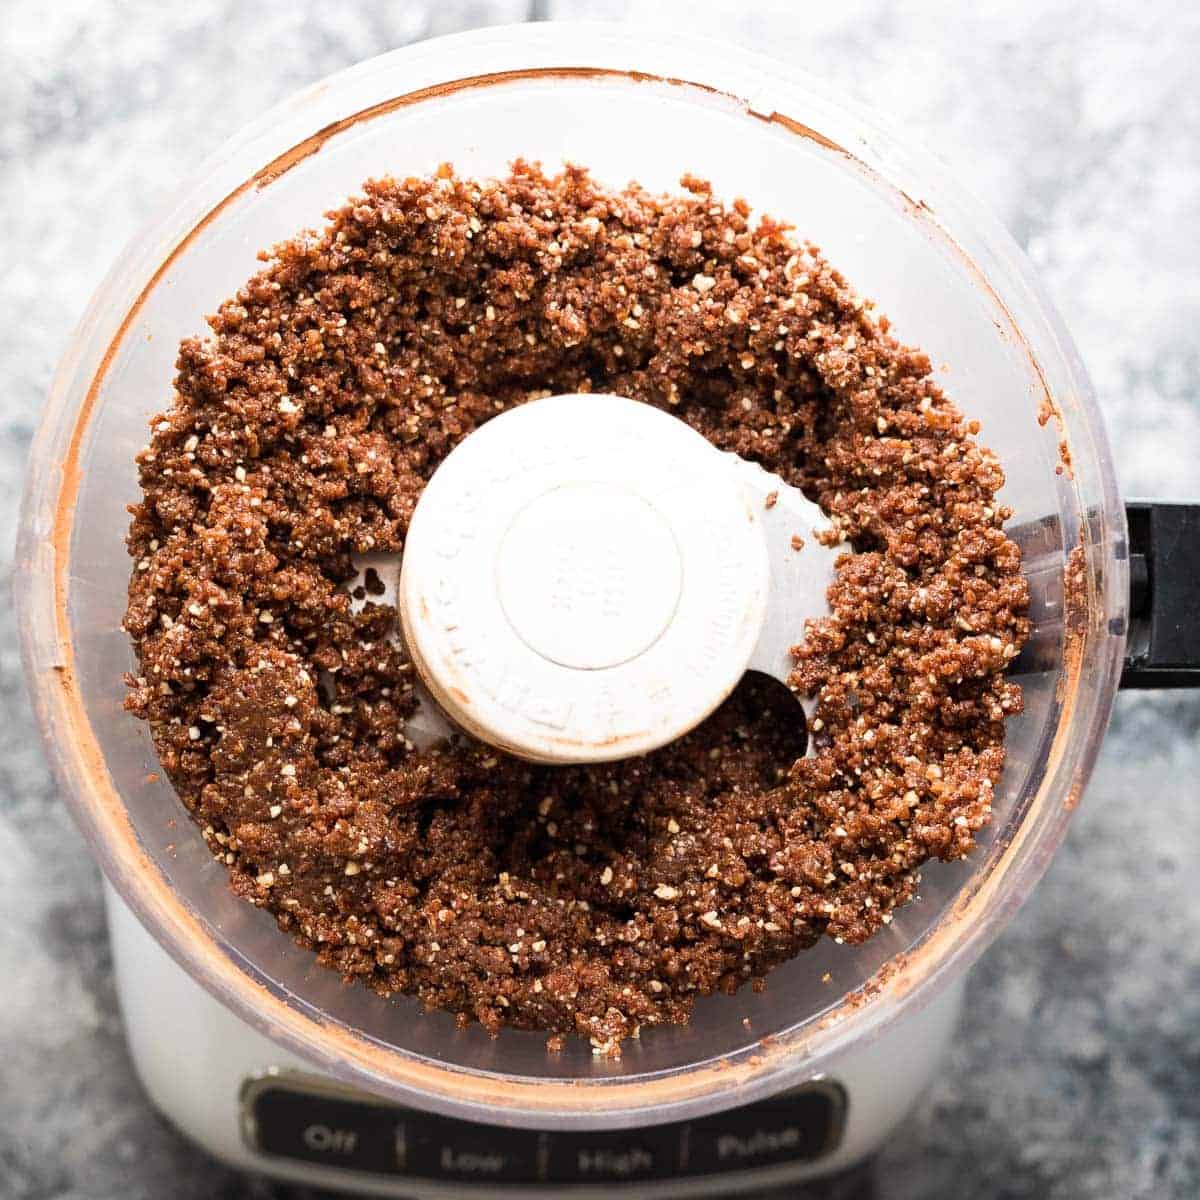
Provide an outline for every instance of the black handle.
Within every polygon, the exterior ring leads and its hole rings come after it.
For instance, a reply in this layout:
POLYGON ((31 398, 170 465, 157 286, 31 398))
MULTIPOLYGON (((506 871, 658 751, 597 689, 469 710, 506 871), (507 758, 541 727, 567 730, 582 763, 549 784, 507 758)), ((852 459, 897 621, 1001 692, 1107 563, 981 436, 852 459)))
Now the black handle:
POLYGON ((1141 689, 1200 687, 1200 504, 1135 501, 1126 504, 1130 558, 1130 618, 1125 661, 1120 687, 1141 689))

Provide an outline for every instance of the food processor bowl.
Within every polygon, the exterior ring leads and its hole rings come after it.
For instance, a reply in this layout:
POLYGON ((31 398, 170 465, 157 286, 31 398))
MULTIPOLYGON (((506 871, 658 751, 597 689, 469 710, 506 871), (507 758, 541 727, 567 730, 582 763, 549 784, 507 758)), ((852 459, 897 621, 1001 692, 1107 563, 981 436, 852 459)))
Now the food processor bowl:
POLYGON ((465 1119, 544 1128, 622 1127, 680 1119, 743 1104, 816 1075, 845 1048, 864 1045, 903 1013, 927 1003, 993 939, 1045 870, 1090 772, 1118 682, 1129 601, 1125 522, 1099 412, 1071 342, 1017 245, 942 164, 860 108, 832 99, 820 80, 722 45, 608 25, 538 24, 455 36, 389 53, 317 84, 256 122, 217 153, 124 253, 91 302, 59 370, 32 454, 16 565, 25 666, 45 743, 65 795, 109 879, 155 937, 192 976, 243 1019, 332 1076, 390 1099, 465 1119), (125 551, 126 506, 138 497, 134 456, 147 440, 148 418, 170 404, 177 346, 258 267, 256 251, 310 226, 372 176, 429 174, 447 160, 464 176, 502 175, 515 157, 586 165, 602 183, 674 190, 685 171, 710 179, 717 193, 789 221, 890 318, 900 339, 928 350, 942 384, 1004 464, 1010 533, 1023 544, 1034 596, 1035 648, 1019 662, 1026 711, 1008 722, 1008 761, 995 798, 994 821, 967 862, 926 867, 918 899, 860 948, 824 942, 770 973, 765 991, 702 999, 689 1026, 648 1029, 616 1059, 595 1056, 582 1040, 549 1055, 543 1034, 456 1028, 453 1016, 345 984, 277 928, 270 914, 237 900, 158 766, 148 729, 121 708, 133 653, 121 628, 130 563, 125 551))

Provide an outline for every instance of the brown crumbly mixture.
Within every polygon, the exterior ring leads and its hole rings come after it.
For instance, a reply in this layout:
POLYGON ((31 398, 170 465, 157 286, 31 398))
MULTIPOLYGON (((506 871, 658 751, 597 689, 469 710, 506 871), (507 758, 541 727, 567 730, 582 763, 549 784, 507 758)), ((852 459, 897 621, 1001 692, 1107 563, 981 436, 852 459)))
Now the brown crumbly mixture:
POLYGON ((154 421, 128 541, 134 564, 125 623, 140 662, 126 703, 151 726, 161 762, 240 896, 266 908, 325 964, 384 993, 404 992, 483 1024, 578 1033, 609 1050, 640 1027, 686 1021, 696 996, 754 981, 822 936, 858 944, 914 894, 923 862, 965 856, 988 815, 1003 761, 1003 719, 1021 709, 1020 689, 1003 675, 1029 634, 1018 548, 1002 533, 1001 468, 933 380, 926 355, 900 345, 818 252, 740 201, 726 205, 689 177, 680 196, 606 190, 577 168, 552 178, 520 162, 507 180, 483 182, 453 177, 372 182, 320 232, 304 234, 261 256, 266 266, 211 318, 212 338, 182 343, 174 406, 154 421), (640 759, 582 768, 535 767, 473 742, 420 753, 405 740, 413 668, 389 638, 397 614, 376 602, 351 612, 351 554, 399 551, 423 484, 451 448, 491 415, 538 395, 608 390, 666 408, 723 448, 758 461, 817 500, 832 522, 827 537, 854 541, 830 593, 834 616, 797 631, 796 690, 820 695, 809 759, 800 710, 780 687, 749 677, 720 711, 682 741, 640 759))

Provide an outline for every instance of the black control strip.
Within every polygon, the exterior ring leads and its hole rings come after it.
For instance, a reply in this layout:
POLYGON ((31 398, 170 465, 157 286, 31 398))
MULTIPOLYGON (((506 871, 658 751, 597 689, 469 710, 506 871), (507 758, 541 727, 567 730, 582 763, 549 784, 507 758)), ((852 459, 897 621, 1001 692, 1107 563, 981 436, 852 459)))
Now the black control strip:
POLYGON ((372 1175, 471 1185, 604 1185, 706 1176, 816 1160, 832 1152, 841 1141, 846 1109, 845 1089, 833 1082, 815 1081, 788 1093, 729 1112, 681 1123, 618 1131, 544 1131, 490 1127, 394 1106, 300 1073, 280 1071, 248 1080, 242 1092, 242 1132, 253 1151, 277 1158, 372 1175))

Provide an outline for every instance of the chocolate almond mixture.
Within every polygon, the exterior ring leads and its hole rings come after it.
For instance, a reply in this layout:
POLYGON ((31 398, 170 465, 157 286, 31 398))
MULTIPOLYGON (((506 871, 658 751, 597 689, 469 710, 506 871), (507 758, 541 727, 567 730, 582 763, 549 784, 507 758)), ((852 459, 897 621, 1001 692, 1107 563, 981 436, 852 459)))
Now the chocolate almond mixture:
POLYGON ((154 420, 128 540, 134 562, 125 624, 139 659, 126 704, 151 726, 161 763, 236 890, 343 975, 482 1023, 581 1035, 606 1052, 643 1027, 687 1020, 696 996, 739 988, 823 937, 859 944, 913 895, 926 860, 962 858, 987 820, 1003 760, 1004 718, 1021 710, 1020 689, 1003 675, 1029 634, 1018 548, 1002 533, 1001 467, 934 381, 927 356, 900 343, 813 246, 799 245, 782 225, 685 177, 680 195, 606 190, 579 168, 551 177, 521 162, 501 181, 438 177, 371 182, 326 225, 260 255, 265 266, 210 318, 212 337, 182 343, 173 406, 154 420), (802 710, 779 685, 750 676, 716 714, 683 740, 640 759, 576 768, 534 766, 469 740, 420 752, 406 738, 414 671, 394 636, 398 616, 368 587, 363 611, 351 610, 352 555, 402 552, 408 522, 426 481, 451 448, 492 415, 537 396, 591 390, 613 392, 665 408, 712 440, 799 485, 830 517, 829 537, 852 539, 830 593, 834 616, 798 630, 793 689, 820 697, 808 759, 802 710))

